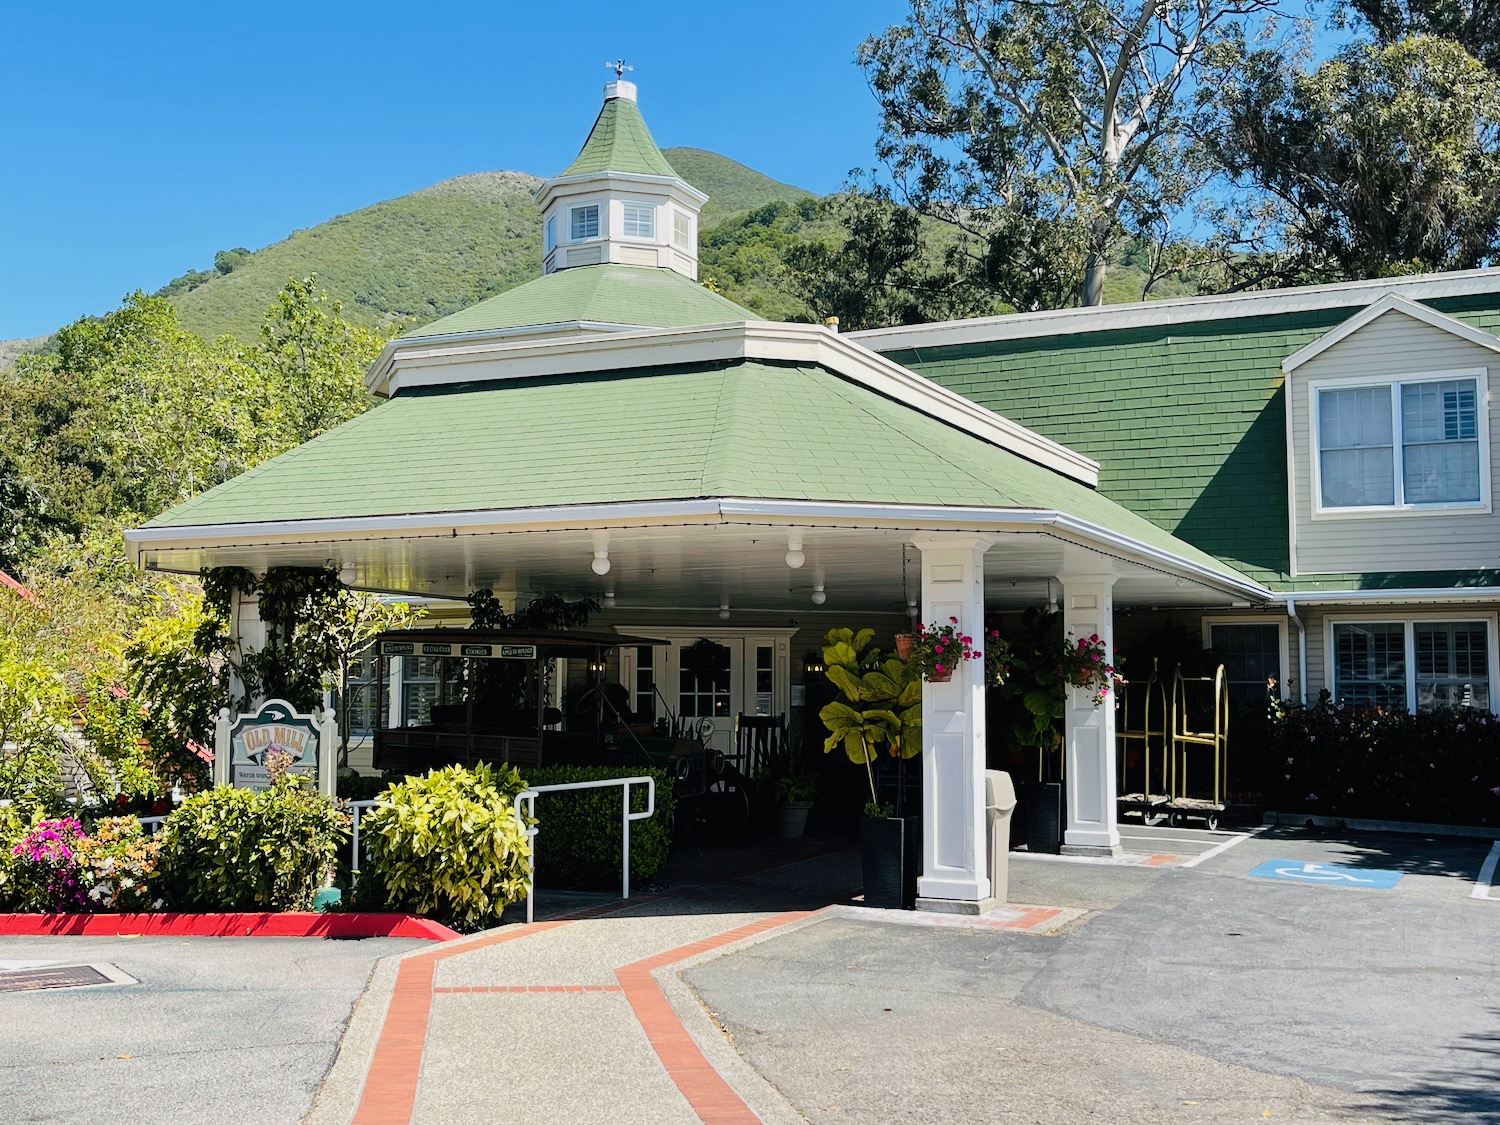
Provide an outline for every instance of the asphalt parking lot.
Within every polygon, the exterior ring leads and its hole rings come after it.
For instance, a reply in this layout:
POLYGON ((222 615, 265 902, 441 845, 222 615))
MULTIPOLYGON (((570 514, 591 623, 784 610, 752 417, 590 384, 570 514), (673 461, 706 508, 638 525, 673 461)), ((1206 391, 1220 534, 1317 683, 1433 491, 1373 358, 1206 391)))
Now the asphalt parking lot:
POLYGON ((750 1062, 811 1121, 1240 1121, 1290 1118, 1325 1121, 1500 1122, 1500 901, 1473 897, 1492 841, 1277 829, 1244 834, 1128 827, 1136 861, 1080 863, 1048 857, 1014 857, 1010 893, 1014 900, 1086 908, 1092 912, 1049 938, 976 930, 920 934, 873 920, 834 919, 695 968, 686 977, 750 1062), (1380 871, 1400 874, 1388 889, 1335 876, 1347 868, 1359 879, 1380 871), (1138 861, 1146 855, 1180 857, 1151 867, 1138 861))
POLYGON ((285 1125, 301 1121, 332 1062, 343 1029, 377 959, 429 943, 402 939, 335 940, 272 938, 0 938, 0 969, 40 963, 113 965, 136 982, 63 990, 0 993, 0 1119, 8 1125, 46 1123, 285 1125))

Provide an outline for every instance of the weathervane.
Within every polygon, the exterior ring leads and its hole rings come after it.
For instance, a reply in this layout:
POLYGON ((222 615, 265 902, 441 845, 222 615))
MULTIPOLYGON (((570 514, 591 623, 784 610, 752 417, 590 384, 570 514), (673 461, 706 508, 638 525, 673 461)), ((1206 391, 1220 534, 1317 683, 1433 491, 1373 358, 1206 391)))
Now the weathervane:
POLYGON ((618 78, 622 78, 625 71, 633 71, 633 66, 627 65, 622 58, 612 62, 606 61, 606 67, 613 68, 618 78))

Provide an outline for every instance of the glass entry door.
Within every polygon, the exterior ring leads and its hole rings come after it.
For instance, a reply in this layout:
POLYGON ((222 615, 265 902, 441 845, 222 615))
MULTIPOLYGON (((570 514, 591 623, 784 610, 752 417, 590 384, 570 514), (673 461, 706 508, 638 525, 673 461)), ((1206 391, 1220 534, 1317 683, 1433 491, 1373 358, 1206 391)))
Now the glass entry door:
POLYGON ((733 752, 734 725, 736 714, 772 715, 786 712, 789 693, 789 639, 793 629, 749 635, 667 628, 655 629, 641 627, 640 634, 668 639, 667 646, 621 650, 620 679, 630 692, 635 714, 653 720, 663 718, 669 708, 682 724, 712 722, 711 746, 727 753, 733 752))

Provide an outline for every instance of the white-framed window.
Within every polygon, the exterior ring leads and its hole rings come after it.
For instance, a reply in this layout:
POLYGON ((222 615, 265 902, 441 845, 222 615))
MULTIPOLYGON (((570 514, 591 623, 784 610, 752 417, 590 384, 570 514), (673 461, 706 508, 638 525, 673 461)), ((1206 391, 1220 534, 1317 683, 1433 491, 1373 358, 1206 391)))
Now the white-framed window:
POLYGON ((674 209, 673 242, 676 247, 685 250, 691 250, 693 246, 692 218, 689 214, 679 209, 674 209))
POLYGON ((1268 700, 1268 681, 1276 681, 1275 695, 1283 698, 1288 696, 1286 674, 1288 646, 1286 619, 1267 620, 1242 617, 1204 618, 1203 625, 1203 643, 1225 667, 1227 689, 1231 703, 1264 707, 1268 700))
POLYGON ((544 253, 551 253, 555 248, 557 244, 557 226, 556 215, 548 217, 545 224, 545 236, 544 253))
POLYGON ((579 241, 598 238, 600 234, 600 211, 598 203, 570 207, 570 241, 579 241))
POLYGON ((1494 615, 1467 616, 1453 615, 1412 618, 1372 616, 1357 618, 1330 618, 1326 624, 1329 687, 1336 702, 1416 712, 1457 706, 1492 711, 1491 668, 1495 665, 1496 623, 1494 615))
POLYGON ((1489 467, 1486 371, 1478 369, 1424 374, 1374 382, 1357 379, 1323 380, 1310 385, 1313 443, 1314 517, 1484 509, 1489 504, 1489 467))
POLYGON ((655 237, 655 206, 649 203, 626 201, 623 204, 623 236, 628 237, 651 239, 655 237))

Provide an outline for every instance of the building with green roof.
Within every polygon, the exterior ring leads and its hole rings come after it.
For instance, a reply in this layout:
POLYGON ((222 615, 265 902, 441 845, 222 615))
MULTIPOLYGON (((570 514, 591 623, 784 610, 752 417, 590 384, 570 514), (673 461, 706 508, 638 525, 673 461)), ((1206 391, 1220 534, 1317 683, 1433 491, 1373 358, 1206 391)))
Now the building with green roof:
MULTIPOLYGON (((965 321, 842 336, 829 326, 766 323, 697 283, 697 215, 706 197, 675 174, 645 127, 631 82, 614 81, 578 159, 536 193, 546 232, 542 277, 393 340, 366 377, 379 404, 361 416, 163 514, 127 537, 141 565, 190 573, 206 567, 336 566, 351 587, 447 601, 488 590, 512 609, 544 594, 600 601, 592 625, 662 642, 619 652, 604 672, 646 721, 671 714, 706 720, 713 743, 731 754, 736 715, 808 715, 822 637, 832 627, 869 625, 886 635, 952 619, 974 635, 1025 610, 1055 606, 1066 631, 1113 648, 1117 607, 1130 612, 1130 630, 1186 622, 1227 652, 1238 689, 1252 674, 1374 698, 1489 706, 1498 609, 1488 560, 1499 559, 1486 376, 1500 289, 1489 273, 965 321), (688 653, 706 642, 724 663, 701 676, 688 653)), ((923 690, 923 898, 949 908, 979 910, 989 897, 983 803, 988 750, 982 660, 923 690)), ((1115 708, 1069 688, 1058 765, 1066 796, 1063 847, 1090 854, 1118 852, 1115 708)), ((391 661, 384 722, 422 726, 442 689, 417 657, 391 661)), ((264 630, 248 604, 237 622, 250 648, 264 630)))

